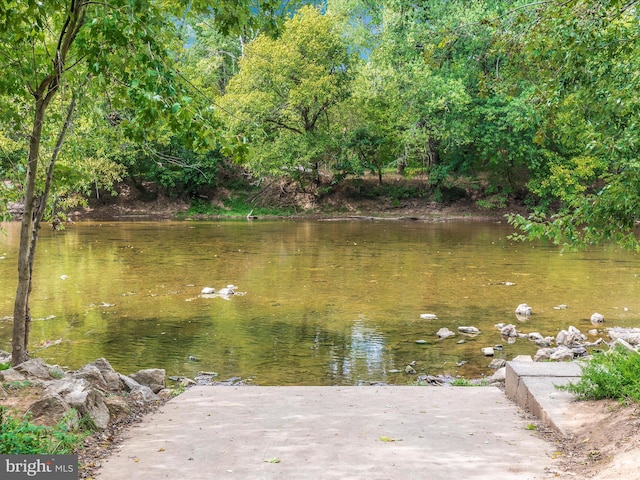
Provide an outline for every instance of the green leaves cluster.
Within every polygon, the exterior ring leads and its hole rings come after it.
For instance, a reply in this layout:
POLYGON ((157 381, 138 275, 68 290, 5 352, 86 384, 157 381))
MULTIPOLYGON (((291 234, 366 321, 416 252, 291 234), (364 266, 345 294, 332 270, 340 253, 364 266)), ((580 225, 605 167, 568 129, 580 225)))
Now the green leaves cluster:
POLYGON ((29 417, 18 417, 13 415, 4 407, 0 407, 0 454, 6 455, 61 454, 69 454, 74 452, 80 445, 83 437, 82 433, 72 431, 68 425, 68 419, 62 419, 55 427, 48 427, 34 424, 29 421, 29 417))
POLYGON ((640 52, 640 27, 634 2, 614 1, 573 1, 567 2, 545 2, 517 23, 520 33, 514 46, 518 52, 518 78, 528 80, 535 88, 530 100, 541 120, 535 139, 545 156, 531 164, 532 178, 528 188, 542 199, 536 215, 527 218, 514 217, 512 221, 530 237, 551 237, 558 243, 582 247, 606 240, 613 240, 628 248, 638 248, 634 227, 640 213, 639 190, 640 185, 638 121, 640 111, 636 92, 640 85, 638 56, 640 52), (554 208, 548 210, 549 201, 554 208))
POLYGON ((329 161, 338 135, 336 116, 337 105, 347 96, 351 58, 341 38, 338 18, 308 6, 302 8, 296 16, 285 22, 282 35, 277 40, 262 34, 245 47, 243 58, 239 62, 239 72, 231 79, 221 103, 228 114, 227 125, 234 134, 246 137, 252 146, 248 164, 256 173, 273 175, 286 174, 300 179, 307 173, 316 180, 320 173, 321 164, 329 161))
POLYGON ((561 388, 574 394, 577 398, 585 400, 615 399, 621 401, 631 400, 640 404, 640 354, 619 346, 613 350, 596 354, 587 362, 581 366, 582 370, 582 375, 579 381, 561 388))

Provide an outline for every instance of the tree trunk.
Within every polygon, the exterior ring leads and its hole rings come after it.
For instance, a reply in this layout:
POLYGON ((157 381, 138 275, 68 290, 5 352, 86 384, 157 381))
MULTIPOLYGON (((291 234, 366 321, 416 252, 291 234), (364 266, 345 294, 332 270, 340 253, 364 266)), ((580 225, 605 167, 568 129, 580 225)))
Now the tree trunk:
POLYGON ((43 121, 46 108, 48 103, 44 97, 36 100, 33 126, 30 138, 25 188, 24 205, 24 213, 22 219, 18 260, 18 282, 14 307, 12 347, 12 365, 17 365, 29 359, 28 344, 31 319, 29 305, 29 298, 32 286, 32 274, 37 234, 36 219, 39 201, 36 195, 36 181, 43 121))
POLYGON ((58 90, 63 73, 68 52, 83 24, 88 3, 82 2, 70 2, 71 9, 60 32, 56 49, 52 58, 53 71, 40 82, 37 89, 30 89, 35 99, 35 108, 33 125, 29 141, 29 150, 25 183, 24 212, 22 220, 18 261, 18 282, 14 307, 12 346, 12 365, 17 365, 29 359, 28 346, 31 320, 29 304, 29 298, 32 287, 32 277, 39 227, 46 205, 53 174, 53 168, 75 106, 75 97, 70 105, 68 116, 53 153, 46 176, 46 184, 40 199, 37 195, 36 184, 43 124, 47 108, 58 90))

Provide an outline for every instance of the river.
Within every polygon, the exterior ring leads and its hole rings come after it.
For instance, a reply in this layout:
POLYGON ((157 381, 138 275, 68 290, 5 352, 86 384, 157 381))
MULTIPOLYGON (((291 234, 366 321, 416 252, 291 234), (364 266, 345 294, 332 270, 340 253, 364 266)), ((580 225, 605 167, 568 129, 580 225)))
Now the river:
MULTIPOLYGON (((512 229, 502 222, 466 222, 438 223, 383 221, 230 220, 193 222, 81 222, 68 225, 64 231, 42 230, 37 253, 32 297, 31 354, 72 369, 103 356, 122 374, 153 367, 166 368, 168 375, 194 376, 198 371, 217 371, 221 380, 235 375, 259 385, 353 385, 372 382, 407 384, 416 378, 404 373, 404 366, 415 360, 417 373, 462 375, 468 378, 493 374, 480 348, 502 344, 497 356, 508 360, 519 354, 533 354, 537 347, 526 339, 505 344, 494 324, 515 323, 520 331, 553 335, 572 324, 585 332, 593 327, 588 320, 594 311, 605 315, 605 326, 640 326, 640 262, 637 254, 606 245, 583 252, 563 252, 551 243, 517 243, 507 239, 512 229), (456 332, 458 326, 476 326, 482 333, 475 337, 458 336, 439 341, 434 334, 443 326, 456 332), (222 288, 231 283, 240 294, 227 298, 199 295, 204 287, 222 288), (534 312, 526 322, 517 321, 514 311, 520 303, 528 303, 534 312), (437 315, 436 321, 419 318, 425 312, 437 315), (564 303, 567 309, 554 309, 564 303)), ((0 237, 0 349, 10 350, 11 320, 17 275, 18 223, 5 224, 6 235, 0 237)))

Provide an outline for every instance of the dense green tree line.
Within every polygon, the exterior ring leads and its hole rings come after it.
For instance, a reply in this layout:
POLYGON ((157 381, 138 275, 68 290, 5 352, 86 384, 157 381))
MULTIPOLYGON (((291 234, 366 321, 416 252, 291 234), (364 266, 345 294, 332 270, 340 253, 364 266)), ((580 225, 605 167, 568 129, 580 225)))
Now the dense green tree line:
MULTIPOLYGON (((638 74, 638 14, 636 2, 626 0, 514 1, 492 0, 411 2, 407 0, 378 0, 178 2, 148 1, 90 7, 76 36, 59 85, 55 80, 37 156, 47 160, 55 156, 46 215, 55 216, 127 177, 138 186, 153 180, 175 196, 191 196, 222 181, 220 171, 240 167, 257 179, 282 177, 319 196, 341 181, 373 172, 383 184, 386 171, 424 178, 427 193, 437 200, 452 185, 462 186, 485 207, 503 207, 511 200, 526 203, 534 214, 511 219, 527 235, 580 245, 611 239, 634 248, 633 231, 639 208, 637 108, 638 74), (66 140, 57 144, 63 129, 66 140)), ((34 95, 38 95, 38 82, 55 63, 56 27, 69 9, 88 2, 61 0, 45 4, 28 0, 6 1, 0 7, 3 28, 0 61, 7 73, 0 83, 0 170, 2 199, 19 200, 25 195, 34 95)), ((47 169, 41 164, 33 180, 44 189, 47 169)))

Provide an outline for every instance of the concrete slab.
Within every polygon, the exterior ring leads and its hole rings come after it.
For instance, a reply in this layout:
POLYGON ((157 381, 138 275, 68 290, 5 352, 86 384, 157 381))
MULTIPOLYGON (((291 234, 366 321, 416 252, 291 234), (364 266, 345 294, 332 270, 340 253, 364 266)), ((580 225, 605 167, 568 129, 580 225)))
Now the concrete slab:
POLYGON ((581 369, 579 363, 569 362, 550 363, 542 362, 508 362, 506 369, 505 393, 521 407, 529 412, 563 435, 569 434, 572 427, 581 420, 575 416, 572 405, 575 401, 574 395, 555 387, 579 381, 581 373, 581 369))
POLYGON ((286 479, 415 480, 486 479, 540 479, 554 476, 544 471, 554 463, 550 455, 556 448, 526 428, 530 421, 521 415, 517 406, 495 387, 194 387, 164 405, 157 413, 147 416, 139 426, 131 429, 130 436, 121 449, 110 457, 99 471, 98 478, 107 480, 179 478, 200 479, 286 479))

